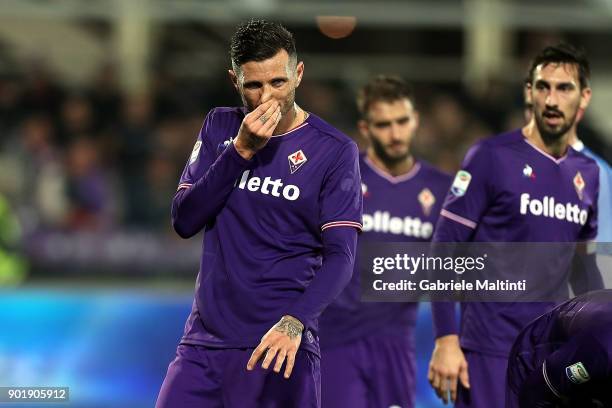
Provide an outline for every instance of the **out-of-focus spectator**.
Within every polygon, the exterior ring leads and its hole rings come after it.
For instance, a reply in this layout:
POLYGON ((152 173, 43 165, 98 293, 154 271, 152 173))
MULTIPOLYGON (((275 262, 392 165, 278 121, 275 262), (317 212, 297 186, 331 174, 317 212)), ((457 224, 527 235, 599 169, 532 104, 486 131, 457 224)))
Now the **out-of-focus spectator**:
POLYGON ((64 90, 53 80, 53 76, 42 60, 33 59, 29 65, 26 72, 24 93, 22 101, 22 107, 24 111, 30 114, 35 113, 43 113, 57 118, 64 96, 64 90))
POLYGON ((149 161, 146 168, 147 174, 147 188, 146 193, 147 205, 141 209, 142 213, 141 215, 143 223, 157 230, 171 233, 172 231, 169 221, 170 207, 170 202, 167 198, 173 196, 176 191, 176 184, 178 168, 168 155, 160 153, 153 156, 149 161))
POLYGON ((6 77, 0 79, 0 133, 5 134, 17 124, 23 112, 21 111, 23 90, 19 83, 19 79, 16 77, 6 77))
POLYGON ((442 170, 451 173, 456 171, 469 146, 479 139, 488 136, 491 132, 485 125, 463 107, 456 98, 449 94, 444 93, 434 97, 425 111, 420 132, 414 143, 414 148, 420 155, 433 163, 442 170))
POLYGON ((69 202, 69 210, 66 225, 70 230, 99 230, 109 228, 115 224, 116 212, 115 194, 106 170, 100 166, 100 158, 95 142, 87 138, 79 138, 71 143, 68 150, 67 159, 67 194, 69 202))
POLYGON ((91 91, 89 93, 89 97, 95 112, 96 120, 96 129, 106 131, 108 127, 115 125, 119 119, 122 100, 121 93, 118 82, 116 68, 113 63, 108 62, 102 66, 94 80, 91 91))
POLYGON ((2 172, 0 172, 0 192, 4 192, 21 214, 27 230, 39 227, 46 228, 62 227, 67 211, 67 203, 65 195, 65 188, 66 182, 60 154, 52 142, 54 133, 53 124, 49 117, 42 115, 34 115, 26 117, 6 144, 0 157, 2 172))
POLYGON ((123 108, 123 122, 118 134, 119 160, 119 166, 122 176, 125 210, 124 215, 126 224, 136 225, 146 223, 146 217, 142 218, 142 208, 147 205, 145 169, 152 151, 156 150, 153 136, 154 132, 152 120, 152 98, 147 94, 128 97, 123 108))
POLYGON ((84 135, 93 135, 95 131, 95 120, 91 102, 84 93, 78 93, 76 92, 69 95, 62 104, 60 115, 60 133, 57 141, 63 146, 67 145, 77 138, 84 135))

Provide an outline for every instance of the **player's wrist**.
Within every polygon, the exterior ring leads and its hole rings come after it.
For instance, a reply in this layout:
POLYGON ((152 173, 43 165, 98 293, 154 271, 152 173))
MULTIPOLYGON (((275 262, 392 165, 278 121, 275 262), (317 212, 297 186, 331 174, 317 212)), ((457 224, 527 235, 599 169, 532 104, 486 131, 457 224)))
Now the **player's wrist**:
POLYGON ((459 336, 456 334, 450 334, 448 335, 441 336, 437 338, 436 337, 435 344, 438 347, 460 347, 459 336))
POLYGON ((244 143, 240 137, 239 137, 233 140, 234 147, 239 155, 244 158, 244 159, 249 160, 255 155, 256 151, 251 147, 247 144, 244 143))

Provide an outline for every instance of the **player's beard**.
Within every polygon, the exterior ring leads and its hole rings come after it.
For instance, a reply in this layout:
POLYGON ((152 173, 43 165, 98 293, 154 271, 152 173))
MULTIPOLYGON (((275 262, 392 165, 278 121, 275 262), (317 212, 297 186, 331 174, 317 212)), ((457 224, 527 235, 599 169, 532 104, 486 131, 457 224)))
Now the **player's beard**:
POLYGON ((561 111, 553 109, 546 109, 540 112, 535 111, 535 118, 537 127, 542 138, 546 144, 556 142, 561 138, 574 126, 578 113, 578 109, 576 109, 571 117, 566 119, 566 116, 561 111), (545 114, 548 112, 553 112, 561 117, 563 120, 560 125, 554 128, 550 126, 546 123, 545 114))
POLYGON ((394 167, 404 161, 410 157, 410 153, 409 149, 406 149, 405 153, 397 154, 395 155, 389 154, 384 144, 380 141, 374 137, 370 137, 373 149, 377 157, 388 167, 394 167))

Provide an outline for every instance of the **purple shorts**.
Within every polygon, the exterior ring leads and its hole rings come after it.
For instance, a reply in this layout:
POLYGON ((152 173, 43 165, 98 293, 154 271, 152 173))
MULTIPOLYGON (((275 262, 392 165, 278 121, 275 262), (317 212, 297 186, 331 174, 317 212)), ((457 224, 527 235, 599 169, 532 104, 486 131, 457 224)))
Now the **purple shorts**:
POLYGON ((300 350, 297 354, 293 371, 289 379, 283 378, 283 370, 279 375, 271 369, 265 370, 261 368, 261 359, 254 371, 246 371, 246 365, 254 349, 215 349, 194 345, 180 344, 177 349, 176 357, 170 364, 156 403, 156 408, 173 408, 252 407, 281 408, 300 407, 316 408, 320 407, 320 362, 319 357, 309 352, 300 350))
POLYGON ((405 337, 393 336, 372 336, 346 344, 322 349, 321 365, 322 379, 322 408, 349 407, 353 408, 380 407, 394 407, 413 408, 416 386, 415 374, 416 366, 414 351, 405 337))
POLYGON ((469 390, 462 387, 459 382, 457 401, 455 405, 456 408, 481 408, 504 407, 506 398, 506 382, 507 358, 487 355, 469 350, 463 350, 468 363, 468 369, 470 388, 469 390))

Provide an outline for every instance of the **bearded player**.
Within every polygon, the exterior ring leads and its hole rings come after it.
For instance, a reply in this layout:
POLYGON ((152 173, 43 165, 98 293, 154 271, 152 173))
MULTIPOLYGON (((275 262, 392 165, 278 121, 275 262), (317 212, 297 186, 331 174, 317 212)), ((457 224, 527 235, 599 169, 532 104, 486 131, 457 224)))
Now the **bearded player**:
MULTIPOLYGON (((597 233, 598 168, 594 161, 571 148, 569 143, 576 130, 576 119, 579 111, 587 108, 591 97, 588 61, 583 53, 567 44, 542 49, 531 64, 527 89, 533 103, 533 114, 529 123, 523 128, 487 139, 477 144, 469 151, 445 201, 434 238, 438 242, 553 242, 578 243, 576 253, 562 253, 538 273, 556 275, 563 279, 572 262, 582 268, 574 287, 575 292, 601 288, 602 280, 587 242, 593 240, 597 233), (558 203, 553 212, 543 212, 543 202, 558 203)), ((461 304, 461 333, 457 331, 453 303, 437 303, 432 305, 436 330, 436 345, 430 362, 429 381, 443 401, 456 401, 456 407, 489 407, 504 404, 507 361, 513 341, 521 330, 529 321, 554 307, 552 303, 484 303, 472 302, 461 304)))
POLYGON ((204 229, 203 253, 196 283, 195 300, 174 360, 170 365, 156 407, 320 407, 320 370, 317 319, 322 310, 340 293, 351 277, 358 231, 361 227, 362 202, 357 146, 352 140, 313 114, 307 112, 295 103, 295 91, 303 77, 304 63, 298 62, 293 35, 279 24, 260 20, 252 20, 239 26, 231 41, 231 79, 245 107, 212 109, 207 115, 173 201, 172 214, 174 228, 181 237, 188 238, 204 229))
MULTIPOLYGON (((358 125, 361 135, 369 140, 370 146, 360 159, 364 208, 363 231, 359 238, 359 245, 369 242, 426 242, 430 240, 443 200, 451 181, 450 177, 413 156, 410 149, 410 144, 418 128, 419 118, 411 89, 400 77, 378 76, 365 85, 358 94, 357 103, 361 116, 358 125)), ((322 406, 331 408, 345 406, 355 408, 400 406, 404 408, 413 407, 416 386, 415 373, 414 328, 417 312, 417 303, 386 303, 360 302, 360 272, 356 266, 350 285, 321 317, 322 359, 322 406)))

